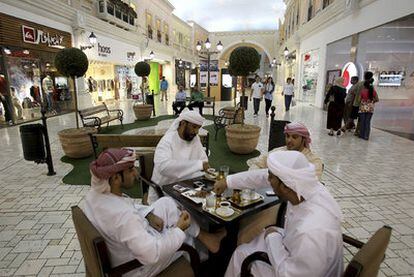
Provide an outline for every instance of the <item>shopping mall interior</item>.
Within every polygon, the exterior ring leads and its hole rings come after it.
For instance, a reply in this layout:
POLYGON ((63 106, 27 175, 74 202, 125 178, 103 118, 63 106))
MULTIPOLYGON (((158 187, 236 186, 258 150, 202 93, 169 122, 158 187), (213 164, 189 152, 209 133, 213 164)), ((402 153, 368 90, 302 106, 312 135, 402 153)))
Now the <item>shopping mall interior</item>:
POLYGON ((414 0, 238 0, 190 1, 178 0, 0 0, 0 224, 0 276, 345 276, 414 276, 414 0))

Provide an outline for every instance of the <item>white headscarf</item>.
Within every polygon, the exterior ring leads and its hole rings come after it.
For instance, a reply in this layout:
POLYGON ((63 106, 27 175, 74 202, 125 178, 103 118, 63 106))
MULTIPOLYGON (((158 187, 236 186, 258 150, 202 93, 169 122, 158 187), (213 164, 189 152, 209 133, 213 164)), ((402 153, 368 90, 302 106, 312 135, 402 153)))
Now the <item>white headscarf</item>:
POLYGON ((180 122, 184 120, 188 122, 192 123, 196 125, 202 126, 205 120, 205 118, 201 116, 198 112, 189 110, 188 108, 185 108, 180 114, 178 118, 175 119, 173 123, 167 131, 167 133, 172 131, 176 131, 178 129, 180 122))
POLYGON ((301 153, 297 151, 275 151, 268 156, 267 164, 270 171, 282 181, 286 186, 295 191, 299 200, 301 196, 305 199, 308 199, 316 190, 321 185, 316 176, 315 167, 313 164, 309 163, 306 157, 301 153))

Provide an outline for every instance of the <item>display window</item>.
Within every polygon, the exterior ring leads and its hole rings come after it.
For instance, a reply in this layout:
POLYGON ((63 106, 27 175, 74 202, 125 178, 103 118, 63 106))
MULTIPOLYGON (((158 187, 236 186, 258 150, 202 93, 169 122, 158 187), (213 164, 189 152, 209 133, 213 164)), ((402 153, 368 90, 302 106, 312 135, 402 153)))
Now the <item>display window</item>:
POLYGON ((319 50, 314 50, 306 53, 302 55, 302 63, 303 67, 302 74, 301 86, 302 90, 301 100, 305 102, 314 103, 315 99, 318 78, 319 64, 319 50))

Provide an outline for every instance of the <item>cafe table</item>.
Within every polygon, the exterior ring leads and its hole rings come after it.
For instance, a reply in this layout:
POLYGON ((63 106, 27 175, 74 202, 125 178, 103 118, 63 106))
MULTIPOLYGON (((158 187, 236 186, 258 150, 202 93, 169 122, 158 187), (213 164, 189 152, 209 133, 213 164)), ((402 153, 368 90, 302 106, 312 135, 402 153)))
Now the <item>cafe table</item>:
MULTIPOLYGON (((214 181, 202 177, 193 179, 176 182, 171 184, 162 186, 162 189, 166 195, 171 197, 184 209, 190 213, 192 219, 198 223, 201 229, 211 233, 223 228, 225 228, 227 232, 227 236, 221 241, 220 251, 216 254, 209 253, 209 261, 214 267, 214 272, 215 276, 222 276, 230 259, 232 254, 237 246, 237 241, 239 226, 241 220, 252 216, 264 210, 280 203, 280 199, 275 196, 267 196, 266 191, 272 190, 269 188, 256 190, 256 192, 263 196, 263 200, 245 208, 233 207, 240 211, 239 216, 230 220, 220 218, 204 210, 201 204, 197 204, 183 195, 173 187, 177 184, 185 188, 192 189, 198 188, 193 182, 198 181, 204 182, 206 190, 211 190, 214 185, 214 181)), ((232 191, 228 190, 223 194, 223 198, 227 198, 231 197, 232 191)))

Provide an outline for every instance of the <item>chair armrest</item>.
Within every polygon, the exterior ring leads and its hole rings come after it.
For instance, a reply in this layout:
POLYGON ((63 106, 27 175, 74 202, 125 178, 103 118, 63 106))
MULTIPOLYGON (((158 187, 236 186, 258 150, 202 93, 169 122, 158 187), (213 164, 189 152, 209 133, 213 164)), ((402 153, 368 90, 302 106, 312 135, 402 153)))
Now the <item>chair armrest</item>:
POLYGON ((347 235, 343 234, 343 242, 344 242, 355 247, 360 249, 361 248, 363 247, 364 243, 347 235))
POLYGON ((183 243, 179 249, 177 250, 187 252, 190 258, 190 263, 193 270, 194 276, 200 276, 199 272, 200 270, 200 258, 198 252, 191 246, 185 243, 183 243))
POLYGON ((117 277, 117 276, 121 277, 122 275, 131 271, 142 266, 142 265, 139 261, 135 259, 120 265, 114 268, 113 268, 108 272, 107 273, 109 277, 117 277))
POLYGON ((250 272, 250 270, 252 262, 257 261, 261 261, 271 265, 269 258, 266 252, 259 251, 253 253, 244 259, 244 260, 241 267, 241 277, 248 277, 252 276, 250 272))
POLYGON ((164 196, 164 192, 163 194, 161 187, 158 185, 141 176, 138 177, 146 184, 154 188, 157 194, 160 198, 164 196))
POLYGON ((94 117, 83 117, 82 120, 83 124, 85 125, 84 121, 87 120, 93 120, 94 122, 94 126, 100 126, 101 124, 101 118, 93 116, 94 117))
POLYGON ((108 112, 117 112, 118 113, 118 117, 123 117, 124 112, 123 111, 122 109, 110 109, 112 110, 108 110, 108 112))

